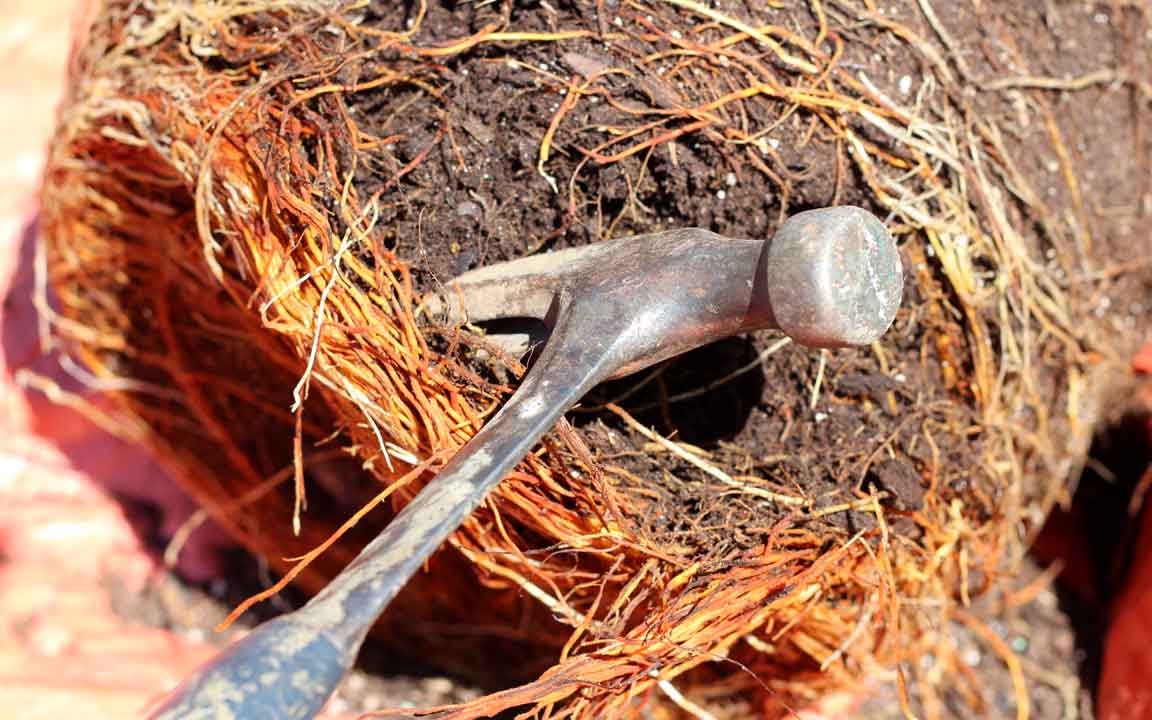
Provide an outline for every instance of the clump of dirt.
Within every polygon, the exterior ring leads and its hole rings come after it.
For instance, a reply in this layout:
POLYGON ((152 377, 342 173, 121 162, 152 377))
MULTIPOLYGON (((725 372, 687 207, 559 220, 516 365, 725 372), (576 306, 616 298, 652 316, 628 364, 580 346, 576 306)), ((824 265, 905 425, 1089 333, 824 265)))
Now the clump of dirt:
POLYGON ((1005 659, 1017 707, 1029 702, 1019 665, 970 608, 1010 592, 1027 537, 1065 492, 1068 474, 1083 458, 1097 411, 1088 388, 1119 370, 1152 285, 1136 229, 1150 211, 1146 11, 1136 7, 938 7, 929 2, 815 2, 756 8, 737 2, 520 3, 245 6, 226 13, 166 4, 156 9, 107 0, 79 54, 44 197, 49 275, 59 294, 58 341, 116 388, 127 415, 114 424, 157 449, 189 489, 235 534, 315 590, 388 520, 382 512, 340 529, 356 508, 401 507, 500 402, 522 368, 481 359, 482 333, 429 318, 420 301, 457 273, 490 262, 672 227, 697 226, 736 237, 769 237, 789 213, 830 204, 858 204, 882 217, 898 238, 907 273, 904 306, 883 343, 834 353, 803 350, 767 332, 714 345, 597 390, 511 475, 392 607, 380 634, 444 666, 526 684, 446 711, 459 719, 525 706, 570 717, 618 716, 650 701, 690 709, 713 701, 732 716, 772 715, 882 669, 897 668, 901 701, 932 710, 944 696, 979 705, 953 684, 965 658, 944 629, 963 625, 1005 659), (414 619, 471 627, 459 636, 418 632, 414 619), (346 529, 343 540, 321 554, 312 550, 346 529))

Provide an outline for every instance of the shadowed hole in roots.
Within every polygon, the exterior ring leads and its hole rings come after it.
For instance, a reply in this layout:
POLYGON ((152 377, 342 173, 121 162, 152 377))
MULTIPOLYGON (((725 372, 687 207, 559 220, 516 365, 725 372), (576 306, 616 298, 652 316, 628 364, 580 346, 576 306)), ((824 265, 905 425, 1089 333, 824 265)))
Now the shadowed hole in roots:
POLYGON ((568 417, 578 428, 597 418, 614 428, 620 425, 619 417, 602 409, 605 403, 614 403, 622 407, 640 422, 678 440, 706 448, 715 447, 719 442, 732 439, 743 429, 752 411, 760 401, 765 385, 763 370, 758 366, 747 367, 757 359, 758 352, 752 341, 745 337, 731 337, 702 347, 630 376, 602 384, 593 390, 568 417))
POLYGON ((1148 428, 1152 417, 1145 409, 1125 413, 1097 434, 1089 454, 1090 461, 1082 473, 1070 506, 1066 509, 1058 509, 1050 515, 1030 551, 1042 564, 1061 563, 1062 567, 1056 587, 1061 608, 1071 619, 1076 639, 1079 673, 1082 683, 1094 692, 1099 680, 1108 628, 1109 608, 1122 591, 1133 562, 1137 539, 1147 512, 1147 488, 1140 483, 1152 463, 1152 448, 1148 441, 1148 428))

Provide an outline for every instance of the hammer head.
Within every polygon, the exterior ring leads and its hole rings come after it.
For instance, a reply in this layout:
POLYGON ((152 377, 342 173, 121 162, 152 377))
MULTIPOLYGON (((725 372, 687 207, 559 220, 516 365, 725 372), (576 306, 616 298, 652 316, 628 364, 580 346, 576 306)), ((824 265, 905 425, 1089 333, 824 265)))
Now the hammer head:
POLYGON ((784 223, 770 243, 767 260, 762 266, 763 280, 778 328, 794 340, 808 346, 831 348, 864 345, 877 340, 891 325, 901 300, 903 281, 901 262, 893 239, 880 221, 865 210, 850 205, 802 212, 793 216, 784 223))
MULTIPOLYGON (((770 241, 734 240, 695 228, 643 235, 535 256, 481 268, 454 279, 442 302, 433 296, 425 303, 428 312, 447 314, 449 322, 488 322, 505 318, 544 318, 561 293, 595 322, 581 329, 589 339, 618 335, 626 321, 631 348, 618 372, 622 374, 669 356, 734 333, 775 327, 803 345, 831 348, 867 344, 881 337, 893 320, 902 295, 903 274, 893 238, 879 220, 861 208, 842 206, 802 212, 788 219, 770 241), (656 318, 655 322, 636 324, 634 317, 656 318)), ((492 339, 513 355, 528 349, 524 323, 500 330, 492 339)))

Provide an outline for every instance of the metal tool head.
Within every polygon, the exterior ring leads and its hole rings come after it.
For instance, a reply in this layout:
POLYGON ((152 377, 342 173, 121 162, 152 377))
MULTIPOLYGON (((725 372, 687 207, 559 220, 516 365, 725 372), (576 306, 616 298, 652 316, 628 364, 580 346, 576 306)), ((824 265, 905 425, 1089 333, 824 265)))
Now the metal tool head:
MULTIPOLYGON (((903 291, 903 274, 896 244, 882 223, 869 212, 851 205, 803 212, 789 218, 769 241, 734 240, 700 229, 673 230, 583 246, 493 265, 468 272, 451 281, 442 296, 430 299, 425 308, 450 324, 517 318, 546 319, 557 302, 577 302, 605 327, 586 329, 593 335, 616 331, 616 320, 641 315, 675 317, 675 322, 648 327, 644 337, 633 337, 636 358, 614 373, 615 377, 725 335, 759 329, 778 329, 803 345, 832 348, 867 344, 879 338, 892 323, 903 291)), ((489 336, 508 354, 523 354, 533 333, 507 322, 489 336)))
POLYGON ((764 281, 778 328, 797 342, 813 347, 841 347, 863 345, 875 341, 890 327, 899 306, 903 287, 902 269, 896 246, 884 225, 873 215, 857 207, 844 206, 803 212, 789 218, 781 227, 769 245, 764 281))

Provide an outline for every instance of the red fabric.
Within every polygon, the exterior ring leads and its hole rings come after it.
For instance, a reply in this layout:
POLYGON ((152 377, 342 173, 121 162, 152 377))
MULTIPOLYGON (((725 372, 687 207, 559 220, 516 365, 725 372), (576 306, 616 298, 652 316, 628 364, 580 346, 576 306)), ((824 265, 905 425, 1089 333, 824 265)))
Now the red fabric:
MULTIPOLYGON (((1098 711, 1100 720, 1137 720, 1152 717, 1152 514, 1145 509, 1142 527, 1134 555, 1135 561, 1122 593, 1115 604, 1106 644, 1101 680, 1098 691, 1098 711)), ((1152 376, 1152 341, 1134 358, 1133 367, 1137 372, 1152 376)), ((1148 442, 1152 444, 1152 422, 1148 428, 1148 442)), ((1148 405, 1152 408, 1152 396, 1148 405)))
MULTIPOLYGON (((112 493, 140 496, 164 509, 166 530, 171 531, 189 512, 192 504, 171 486, 144 454, 97 430, 81 416, 17 385, 16 375, 23 368, 64 379, 58 366, 40 356, 35 314, 31 304, 33 236, 38 180, 62 83, 73 9, 71 0, 16 0, 6 3, 0 39, 0 177, 0 332, 0 718, 134 718, 157 693, 165 691, 213 650, 121 618, 112 608, 106 588, 111 580, 131 592, 141 590, 157 569, 112 493)), ((215 540, 195 547, 185 569, 204 578, 213 572, 215 540)))

